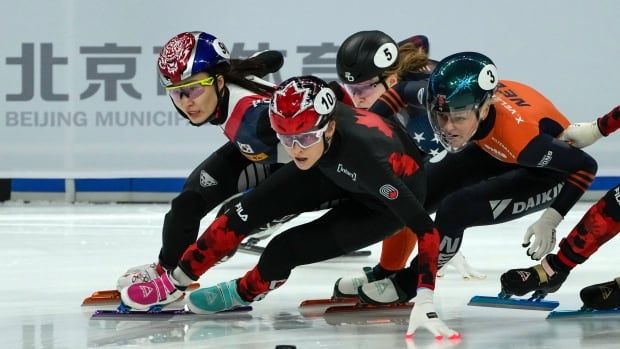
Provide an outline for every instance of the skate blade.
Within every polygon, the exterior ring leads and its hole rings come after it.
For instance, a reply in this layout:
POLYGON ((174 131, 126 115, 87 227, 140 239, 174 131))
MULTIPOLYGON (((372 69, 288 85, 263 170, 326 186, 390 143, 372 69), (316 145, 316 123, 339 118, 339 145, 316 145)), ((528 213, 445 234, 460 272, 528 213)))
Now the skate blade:
MULTIPOLYGON (((104 290, 100 291, 96 291, 90 296, 85 298, 80 306, 105 305, 115 305, 119 303, 121 299, 119 291, 115 290, 104 290)), ((196 289, 200 287, 200 283, 193 283, 188 286, 187 291, 191 291, 196 289)))
POLYGON ((333 313, 354 312, 358 313, 361 312, 384 311, 392 310, 396 311, 401 310, 411 310, 414 304, 412 301, 407 303, 401 303, 381 305, 367 304, 363 303, 359 303, 352 305, 344 305, 332 306, 326 309, 325 313, 333 313))
POLYGON ((371 251, 369 250, 360 250, 356 251, 350 252, 340 257, 343 258, 347 258, 362 257, 366 257, 371 255, 371 251))
POLYGON ((266 247, 264 247, 249 243, 241 243, 239 246, 237 251, 240 252, 248 254, 260 256, 264 252, 265 248, 266 247))
POLYGON ((327 308, 337 305, 353 305, 359 302, 359 299, 356 297, 341 297, 337 298, 313 299, 302 301, 299 306, 299 311, 301 315, 308 318, 317 317, 321 317, 325 312, 327 308))
POLYGON ((305 300, 300 303, 299 308, 307 307, 312 306, 328 306, 340 304, 356 304, 360 301, 358 297, 334 297, 336 298, 314 299, 305 300))
POLYGON ((602 319, 606 319, 611 318, 620 319, 620 308, 609 310, 594 310, 590 309, 578 310, 568 310, 552 311, 547 315, 546 319, 551 320, 563 320, 591 318, 602 319))
POLYGON ((357 325, 394 324, 407 324, 413 305, 413 303, 403 303, 388 305, 381 305, 359 304, 348 306, 333 306, 327 309, 323 316, 326 322, 331 325, 341 325, 348 324, 357 325))
POLYGON ((159 320, 166 321, 176 317, 183 317, 183 319, 208 320, 212 319, 249 318, 253 317, 248 312, 252 310, 252 306, 245 306, 234 309, 208 315, 196 314, 184 308, 178 309, 165 309, 158 311, 136 310, 130 310, 126 312, 120 312, 116 310, 96 310, 91 316, 90 320, 123 320, 146 321, 150 321, 159 320))
POLYGON ((554 309, 559 306, 559 302, 555 301, 521 299, 515 298, 506 298, 483 296, 473 296, 467 305, 474 306, 517 309, 549 311, 554 309))

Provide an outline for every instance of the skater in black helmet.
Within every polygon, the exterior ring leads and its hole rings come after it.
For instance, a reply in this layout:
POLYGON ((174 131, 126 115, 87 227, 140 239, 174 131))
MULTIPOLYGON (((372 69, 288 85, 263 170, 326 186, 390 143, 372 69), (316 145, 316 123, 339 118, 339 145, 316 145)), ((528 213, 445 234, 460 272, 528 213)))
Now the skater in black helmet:
MULTIPOLYGON (((416 35, 397 43, 388 35, 378 30, 357 32, 346 38, 339 48, 336 58, 338 75, 344 89, 356 107, 374 110, 387 117, 393 118, 402 124, 425 156, 425 161, 445 154, 444 148, 435 137, 427 116, 425 108, 419 104, 417 94, 408 95, 412 100, 405 99, 393 87, 407 85, 410 90, 416 89, 422 90, 426 87, 429 76, 437 62, 429 58, 429 41, 426 36, 416 35)), ((405 230, 383 241, 379 263, 372 268, 366 267, 358 274, 348 275, 338 279, 334 288, 334 297, 349 297, 357 295, 359 286, 375 280, 383 279, 404 268, 416 243, 416 236, 405 230)), ((461 253, 457 253, 450 261, 464 278, 483 278, 486 276, 471 268, 461 253)), ((437 272, 439 277, 445 270, 447 265, 437 272)))

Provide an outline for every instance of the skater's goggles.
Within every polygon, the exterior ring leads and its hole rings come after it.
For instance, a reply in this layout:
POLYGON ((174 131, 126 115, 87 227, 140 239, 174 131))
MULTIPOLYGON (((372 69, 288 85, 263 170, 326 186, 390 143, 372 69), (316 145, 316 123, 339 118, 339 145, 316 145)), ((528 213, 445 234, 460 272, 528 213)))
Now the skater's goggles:
POLYGON ((167 92, 174 101, 180 101, 184 95, 191 100, 196 98, 202 94, 205 90, 205 86, 211 86, 214 84, 215 78, 211 76, 208 77, 200 80, 194 81, 189 82, 181 85, 166 87, 167 92))
POLYGON ((365 98, 377 91, 378 87, 383 85, 383 79, 378 79, 374 81, 369 81, 356 84, 344 84, 345 89, 352 97, 361 98, 365 98))
POLYGON ((292 148, 295 143, 302 148, 306 149, 318 143, 322 140, 323 135, 327 129, 329 123, 326 123, 326 125, 320 129, 302 133, 292 135, 288 135, 276 134, 278 138, 283 145, 288 148, 292 148))

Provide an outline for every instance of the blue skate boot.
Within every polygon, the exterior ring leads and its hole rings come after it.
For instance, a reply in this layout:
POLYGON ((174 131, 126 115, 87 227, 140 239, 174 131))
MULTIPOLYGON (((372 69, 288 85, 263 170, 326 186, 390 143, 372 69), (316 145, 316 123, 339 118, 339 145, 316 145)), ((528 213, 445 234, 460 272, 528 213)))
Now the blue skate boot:
POLYGON ((226 311, 234 310, 240 308, 248 309, 251 302, 243 300, 237 291, 237 279, 236 279, 220 283, 214 286, 199 289, 191 293, 187 299, 187 303, 189 310, 197 314, 211 314, 226 311))

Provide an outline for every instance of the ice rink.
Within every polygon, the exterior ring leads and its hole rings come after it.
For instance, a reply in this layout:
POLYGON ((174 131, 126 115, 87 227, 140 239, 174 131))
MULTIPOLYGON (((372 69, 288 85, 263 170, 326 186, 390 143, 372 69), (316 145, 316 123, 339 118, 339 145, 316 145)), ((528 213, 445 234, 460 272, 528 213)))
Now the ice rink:
MULTIPOLYGON (((533 264, 520 245, 525 230, 539 214, 502 225, 467 230, 462 251, 472 265, 488 275, 486 280, 464 280, 452 269, 438 282, 435 301, 436 309, 449 326, 462 333, 462 342, 436 341, 429 332, 420 329, 413 341, 405 341, 407 313, 384 318, 357 316, 356 320, 366 324, 331 325, 322 317, 302 317, 297 307, 303 299, 329 297, 337 277, 357 272, 365 265, 374 265, 379 255, 379 245, 371 246, 372 256, 354 259, 340 259, 298 268, 285 285, 254 305, 254 312, 230 319, 186 318, 152 321, 89 320, 94 308, 80 306, 82 299, 96 290, 113 288, 118 276, 130 267, 155 261, 159 250, 161 226, 168 205, 116 204, 36 204, 6 203, 0 205, 0 264, 1 276, 0 319, 1 347, 18 349, 107 347, 112 348, 273 348, 286 343, 300 348, 512 348, 620 348, 620 319, 545 320, 547 312, 485 308, 466 306, 472 295, 495 295, 499 290, 499 275, 508 268, 529 266, 533 264)), ((585 264, 575 269, 560 291, 547 298, 560 301, 560 309, 580 308, 578 293, 583 286, 610 280, 620 275, 619 239, 611 241, 585 264)), ((203 286, 238 277, 257 262, 257 256, 238 253, 233 259, 212 269, 200 281, 203 286)), ((572 228, 591 203, 578 203, 560 226, 558 240, 572 228)), ((306 214, 296 221, 312 219, 316 214, 306 214)))

